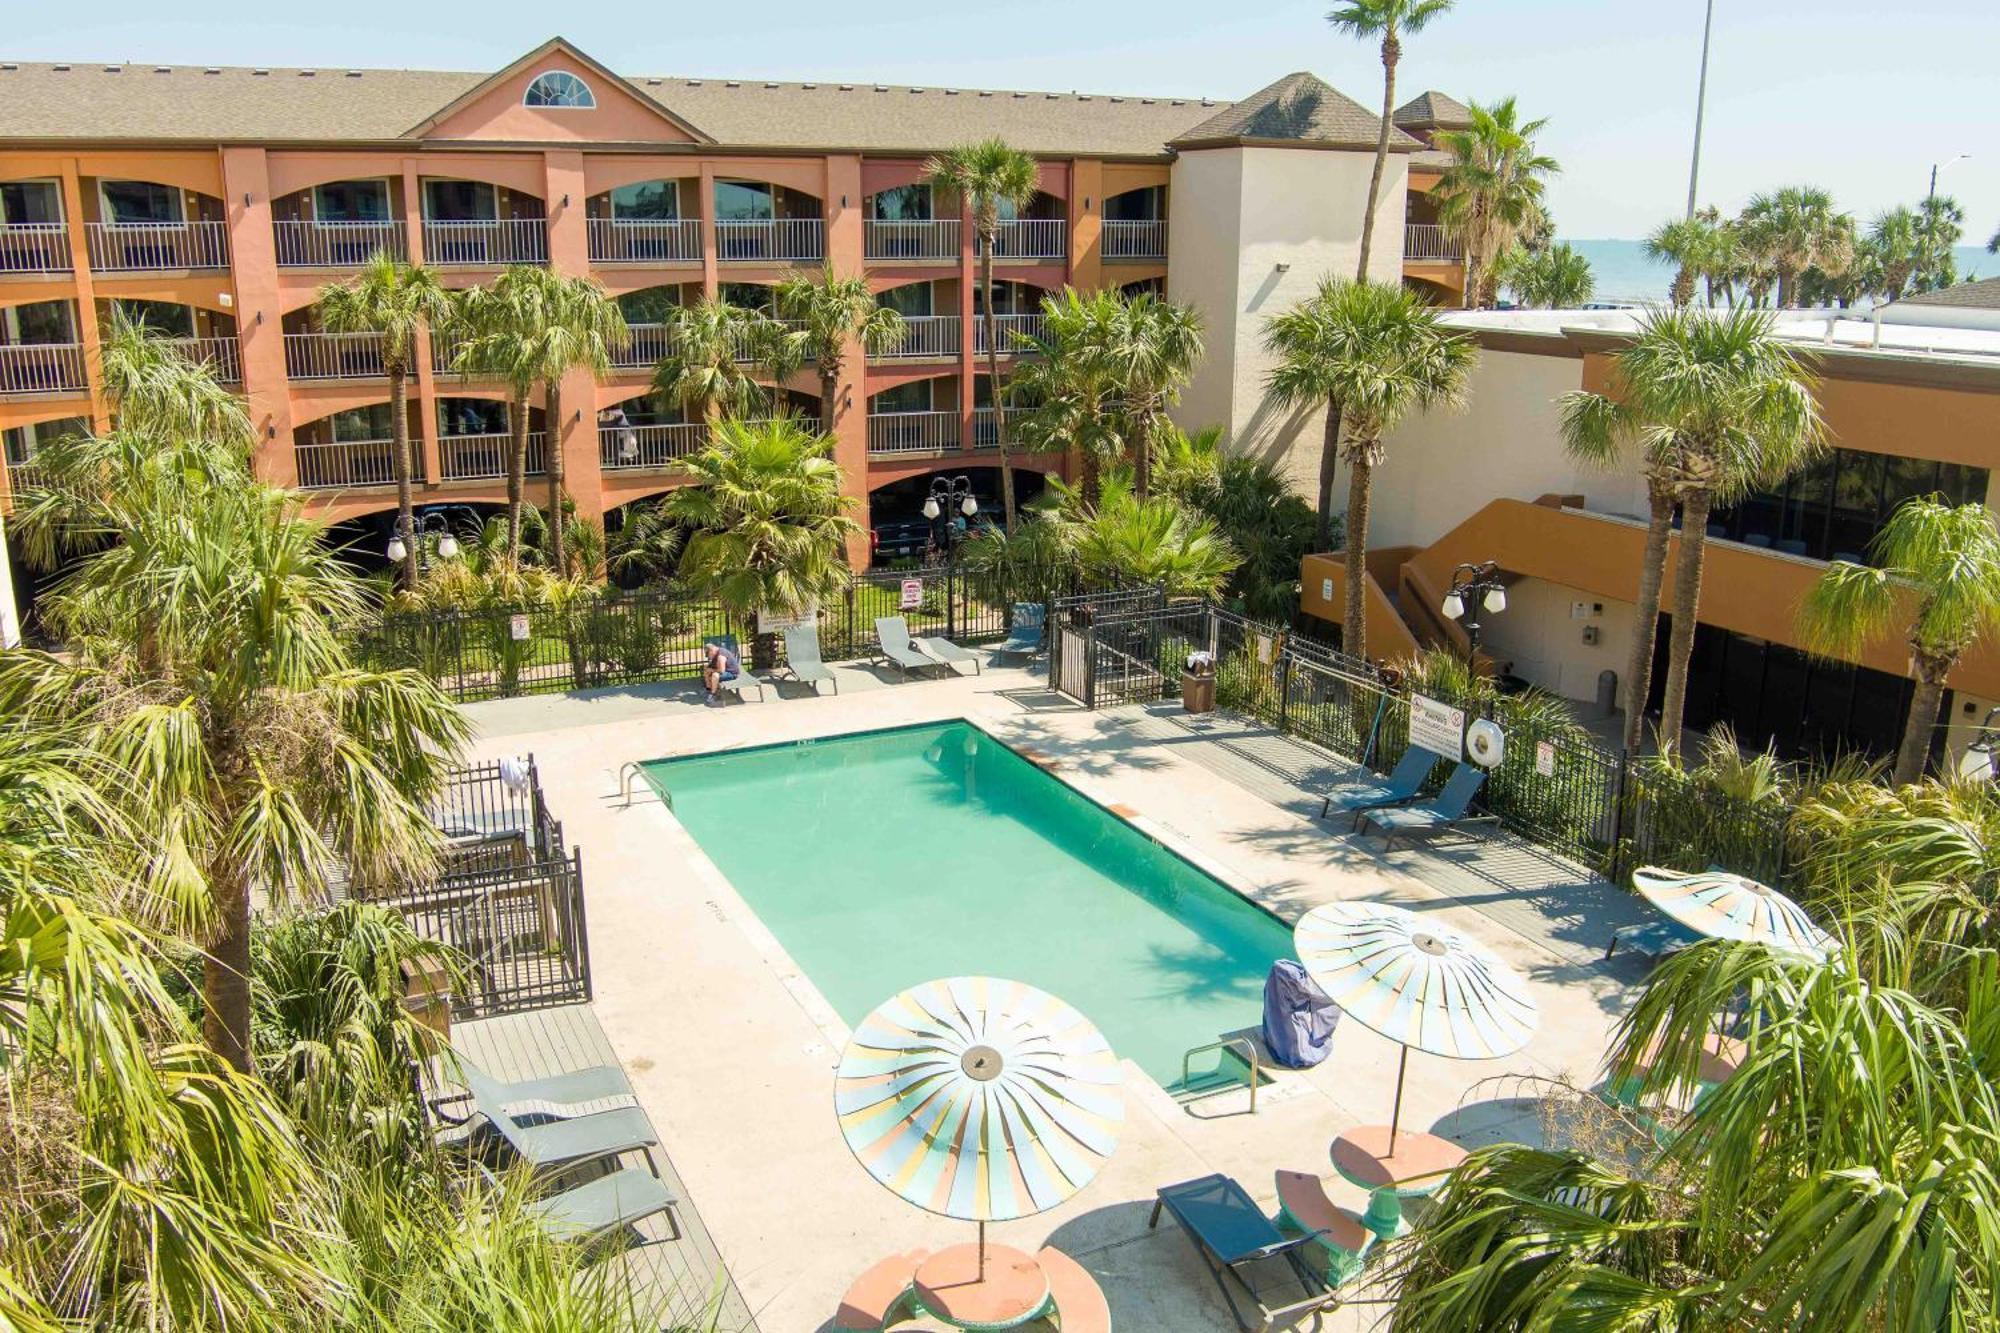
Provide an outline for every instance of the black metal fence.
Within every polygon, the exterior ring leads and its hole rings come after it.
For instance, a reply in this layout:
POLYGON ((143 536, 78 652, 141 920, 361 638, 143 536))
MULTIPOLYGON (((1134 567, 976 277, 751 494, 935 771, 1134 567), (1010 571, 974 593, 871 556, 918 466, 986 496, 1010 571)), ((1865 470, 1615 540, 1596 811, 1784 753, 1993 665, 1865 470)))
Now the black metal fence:
MULTIPOLYGON (((1391 771, 1409 746, 1411 693, 1366 663, 1207 603, 1171 603, 1134 597, 1120 602, 1074 600, 1086 613, 1057 618, 1051 656, 1051 685, 1092 708, 1155 702, 1176 696, 1187 654, 1202 649, 1215 655, 1217 705, 1242 713, 1377 772, 1391 771)), ((1653 761, 1599 747, 1572 722, 1549 708, 1505 696, 1441 700, 1499 722, 1505 735, 1502 760, 1488 771, 1478 805, 1520 836, 1589 864, 1615 882, 1643 863, 1698 870, 1715 864, 1776 884, 1785 877, 1787 806, 1728 799, 1653 761)), ((1441 761, 1426 779, 1428 792, 1442 786, 1452 767, 1441 761)))
MULTIPOLYGON (((414 667, 439 682, 460 702, 699 677, 705 641, 729 633, 747 647, 756 626, 728 614, 716 600, 671 587, 526 605, 506 605, 388 613, 354 635, 351 646, 356 661, 369 667, 414 667)), ((1002 581, 951 565, 862 573, 842 597, 821 607, 817 623, 822 654, 828 661, 870 655, 876 647, 876 618, 903 615, 912 633, 973 645, 1006 637, 1012 608, 1002 581)), ((781 639, 776 648, 778 663, 784 661, 781 639)))

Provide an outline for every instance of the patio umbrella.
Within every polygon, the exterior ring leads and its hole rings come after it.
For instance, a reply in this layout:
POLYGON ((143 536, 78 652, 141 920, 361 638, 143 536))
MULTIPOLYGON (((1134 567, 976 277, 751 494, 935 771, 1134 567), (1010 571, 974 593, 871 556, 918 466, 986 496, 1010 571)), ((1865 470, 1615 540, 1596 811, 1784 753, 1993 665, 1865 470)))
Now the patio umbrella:
POLYGON ((835 1105, 843 1137, 866 1170, 902 1198, 933 1213, 978 1222, 983 1273, 985 1223, 1034 1215, 1066 1201, 1092 1179, 1115 1146, 1123 1118, 1118 1061, 1099 1030, 1067 1003, 1025 983, 985 977, 957 977, 924 983, 898 994, 865 1017, 855 1029, 836 1073, 835 1105))
POLYGON ((1295 950, 1315 982, 1348 1016, 1402 1046, 1389 1142, 1394 1150, 1409 1049, 1452 1058, 1487 1059, 1508 1055, 1524 1046, 1534 1032, 1538 1013, 1522 979, 1488 949, 1448 926, 1387 904, 1339 902, 1308 911, 1295 928, 1295 950))
POLYGON ((1801 907, 1777 890, 1745 877, 1724 871, 1681 872, 1659 867, 1641 867, 1632 875, 1635 889, 1674 920, 1705 937, 1763 944, 1819 962, 1838 949, 1838 942, 1816 925, 1801 907))

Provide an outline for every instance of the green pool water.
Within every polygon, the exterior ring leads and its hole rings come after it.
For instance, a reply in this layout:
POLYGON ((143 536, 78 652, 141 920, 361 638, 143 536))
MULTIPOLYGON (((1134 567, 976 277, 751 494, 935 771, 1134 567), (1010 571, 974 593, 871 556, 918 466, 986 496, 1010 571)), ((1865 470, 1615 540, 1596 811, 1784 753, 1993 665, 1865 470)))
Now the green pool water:
POLYGON ((655 762, 647 773, 668 794, 674 813, 850 1026, 891 995, 915 983, 953 974, 989 974, 1026 981, 1064 998, 1096 1023, 1116 1050, 1167 1087, 1179 1081, 1183 1052, 1259 1021, 1263 981, 1271 962, 1292 952, 1288 929, 1214 879, 969 725, 950 722, 655 762))

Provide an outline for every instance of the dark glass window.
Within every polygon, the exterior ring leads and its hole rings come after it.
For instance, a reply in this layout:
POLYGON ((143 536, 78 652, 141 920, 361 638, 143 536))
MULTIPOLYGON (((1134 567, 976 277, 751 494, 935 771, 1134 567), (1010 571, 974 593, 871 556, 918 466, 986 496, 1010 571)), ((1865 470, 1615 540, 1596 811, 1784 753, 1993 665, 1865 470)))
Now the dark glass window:
POLYGON ((1165 217, 1165 186, 1153 186, 1123 192, 1104 200, 1104 215, 1107 221, 1158 221, 1165 217))
POLYGON ((0 183, 0 224, 56 224, 62 221, 60 193, 56 183, 48 181, 12 181, 0 183))
POLYGON ((509 432, 508 406, 505 402, 466 398, 442 398, 437 403, 438 428, 441 435, 454 436, 504 434, 509 432))
POLYGON ((934 313, 932 284, 928 282, 917 282, 883 290, 877 294, 878 303, 907 317, 918 317, 929 316, 934 313))
POLYGON ((877 415, 889 413, 932 411, 931 380, 918 380, 886 389, 872 396, 869 401, 870 412, 877 415))
POLYGON ((1871 542, 1897 507, 1911 499, 1936 495, 1953 504, 1984 502, 1989 474, 1985 468, 1834 448, 1777 487, 1753 493, 1711 514, 1711 535, 1715 535, 1814 559, 1867 560, 1871 542))
POLYGON ((879 191, 870 198, 870 218, 879 221, 927 221, 932 219, 932 196, 929 186, 921 184, 912 184, 879 191))

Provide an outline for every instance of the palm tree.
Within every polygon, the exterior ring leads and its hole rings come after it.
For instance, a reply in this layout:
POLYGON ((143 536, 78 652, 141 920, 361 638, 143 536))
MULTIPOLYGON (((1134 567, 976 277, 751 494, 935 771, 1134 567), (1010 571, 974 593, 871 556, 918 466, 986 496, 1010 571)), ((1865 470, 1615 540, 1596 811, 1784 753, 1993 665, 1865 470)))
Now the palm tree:
POLYGON ((1006 385, 1006 395, 1018 410, 1016 429, 1021 440, 1030 448, 1061 452, 1076 451, 1080 464, 1079 491, 1086 508, 1096 508, 1104 465, 1122 455, 1126 443, 1111 402, 1118 393, 1108 360, 1095 352, 1110 341, 1108 333, 1120 297, 1108 288, 1085 294, 1066 286, 1061 293, 1043 298, 1041 332, 1026 339, 1028 352, 1006 385))
POLYGON ((1490 305, 1497 286, 1492 271, 1500 255, 1521 236, 1536 229, 1547 218, 1543 206, 1544 178, 1561 170, 1554 159, 1536 152, 1534 138, 1547 124, 1546 118, 1520 124, 1515 98, 1510 97, 1488 108, 1475 103, 1469 108, 1473 123, 1469 129, 1440 132, 1434 143, 1451 157, 1434 191, 1440 224, 1463 246, 1466 254, 1466 309, 1490 305))
POLYGON ((798 345, 797 359, 816 368, 821 384, 821 431, 831 434, 836 424, 838 385, 842 363, 851 343, 858 343, 865 356, 883 355, 899 348, 907 336, 907 327, 900 313, 878 301, 864 277, 839 278, 829 262, 820 274, 794 273, 776 286, 775 303, 778 316, 796 326, 787 336, 798 345))
POLYGON ((994 301, 993 263, 1003 207, 1019 208, 1027 205, 1038 191, 1039 171, 1035 158, 995 138, 957 148, 930 159, 925 166, 925 178, 931 189, 958 197, 970 211, 980 248, 980 292, 985 329, 988 382, 992 388, 992 411, 1001 477, 1004 523, 1011 529, 1017 518, 1014 484, 1005 423, 1004 396, 999 371, 999 337, 994 301))
POLYGON ((1497 268, 1501 280, 1514 294, 1517 301, 1525 307, 1554 309, 1579 307, 1588 301, 1594 292, 1594 276, 1587 258, 1565 242, 1557 242, 1537 250, 1518 248, 1506 252, 1497 268))
POLYGON ((715 298, 705 298, 694 305, 674 307, 666 320, 665 343, 667 351, 654 370, 653 387, 685 410, 698 415, 713 427, 719 420, 757 408, 767 402, 767 391, 754 376, 754 367, 782 352, 781 327, 760 314, 715 298))
POLYGON ((566 542, 569 524, 565 520, 565 460, 560 438, 564 417, 561 400, 561 380, 573 370, 587 370, 597 377, 610 372, 613 353, 630 343, 630 334, 621 308, 596 280, 581 276, 563 276, 544 271, 548 288, 546 303, 547 320, 535 342, 538 375, 545 389, 544 418, 548 434, 546 461, 551 568, 561 571, 567 568, 566 542))
POLYGON ((1964 211, 1953 197, 1941 195, 1927 196, 1918 209, 1919 260, 1914 279, 1914 291, 1929 291, 1952 285, 1957 281, 1956 247, 1963 233, 1964 211))
POLYGON ((1916 212, 1900 205, 1877 216, 1871 224, 1860 256, 1873 270, 1874 281, 1869 284, 1873 293, 1888 301, 1900 299, 1923 260, 1922 220, 1916 212))
POLYGON ((1822 444, 1823 431, 1810 376, 1796 351, 1777 336, 1772 315, 1745 307, 1720 314, 1694 308, 1649 311, 1631 342, 1613 356, 1617 398, 1576 390, 1562 398, 1563 442, 1572 455, 1600 465, 1613 465, 1628 442, 1639 445, 1649 498, 1649 519, 1628 672, 1627 749, 1637 749, 1648 692, 1661 589, 1675 504, 1681 511, 1680 551, 1676 563, 1667 682, 1659 733, 1661 748, 1677 748, 1696 624, 1709 514, 1717 498, 1729 499, 1754 486, 1774 484, 1811 459, 1822 444))
POLYGON ((1379 38, 1384 77, 1382 105, 1377 144, 1362 221, 1356 280, 1367 281, 1375 217, 1393 124, 1396 75, 1402 52, 1401 36, 1419 34, 1431 21, 1451 9, 1454 0, 1348 0, 1326 15, 1328 23, 1342 34, 1363 41, 1379 38))
POLYGON ((1812 267, 1830 275, 1840 275, 1853 260, 1853 220, 1836 209, 1829 193, 1819 188, 1794 186, 1753 197, 1741 216, 1750 248, 1766 258, 1776 281, 1776 298, 1779 308, 1790 308, 1797 301, 1799 276, 1812 267))
MULTIPOLYGON (((848 513, 855 501, 842 492, 842 471, 831 459, 832 437, 808 432, 787 418, 771 422, 720 421, 713 426, 708 447, 685 462, 692 484, 671 492, 662 506, 669 517, 688 531, 678 567, 683 578, 714 595, 729 613, 752 623, 760 611, 799 613, 847 589, 853 577, 844 560, 846 539, 860 528, 848 513)), ((766 670, 775 660, 774 636, 758 632, 753 639, 753 666, 766 670)))
POLYGON ((1137 495, 1142 501, 1150 494, 1153 466, 1153 439, 1164 410, 1178 401, 1180 392, 1190 379, 1203 353, 1202 321, 1194 306, 1166 301, 1148 292, 1131 297, 1115 296, 1100 340, 1091 355, 1103 364, 1108 382, 1120 397, 1122 414, 1129 423, 1137 495))
MULTIPOLYGON (((424 809, 466 733, 466 724, 437 686, 413 673, 360 671, 351 666, 340 632, 369 609, 364 588, 324 539, 324 526, 301 517, 296 497, 255 484, 236 442, 249 435, 247 419, 222 440, 180 436, 127 405, 110 435, 63 441, 42 460, 46 490, 65 503, 30 505, 21 518, 53 541, 112 532, 119 540, 84 558, 45 603, 45 615, 67 645, 66 655, 13 654, 0 677, 6 715, 31 725, 77 724, 84 740, 146 795, 164 893, 204 934, 204 1034, 211 1048, 239 1070, 250 1069, 248 966, 253 891, 278 899, 325 890, 339 862, 360 879, 379 882, 426 869, 438 840, 424 809), (162 470, 182 475, 162 486, 162 470)), ((137 337, 107 345, 104 358, 122 374, 150 359, 156 381, 176 374, 173 354, 137 337)))
POLYGON ((1688 306, 1694 299, 1697 279, 1709 270, 1715 243, 1715 224, 1697 215, 1683 219, 1674 219, 1660 225, 1645 239, 1644 248, 1649 258, 1674 264, 1677 270, 1669 290, 1669 302, 1676 307, 1688 306))
POLYGON ((1800 622, 1808 645, 1821 652, 1851 654, 1907 616, 1906 631, 1916 683, 1892 777, 1898 785, 1919 780, 1931 750, 1946 680, 1965 651, 2000 624, 2000 535, 1985 504, 1953 506, 1918 498, 1897 508, 1870 546, 1876 567, 1838 560, 1830 565, 1802 604, 1800 622))
MULTIPOLYGON (((517 565, 520 559, 525 472, 530 422, 529 403, 542 369, 540 340, 553 315, 549 303, 552 294, 547 271, 539 266, 520 265, 506 268, 490 287, 473 287, 459 294, 456 326, 464 332, 453 358, 453 368, 462 374, 490 376, 505 381, 509 388, 509 423, 511 436, 506 469, 508 561, 517 565)), ((556 423, 545 420, 545 428, 552 431, 556 423)))
POLYGON ((1381 461, 1384 437, 1412 412, 1458 405, 1477 354, 1469 339, 1448 335, 1438 311, 1398 284, 1357 283, 1327 278, 1312 297, 1265 324, 1265 345, 1278 359, 1265 382, 1268 397, 1291 410, 1326 403, 1329 417, 1321 464, 1322 529, 1326 524, 1334 451, 1350 466, 1349 501, 1345 524, 1346 606, 1343 627, 1344 650, 1356 657, 1365 657, 1365 562, 1372 470, 1381 461))
MULTIPOLYGON (((427 330, 440 330, 450 323, 455 308, 453 299, 432 270, 398 260, 386 251, 377 251, 349 282, 323 285, 316 300, 317 322, 331 334, 373 333, 379 337, 381 366, 389 383, 399 520, 406 537, 415 533, 412 497, 413 464, 407 406, 409 376, 413 368, 419 336, 427 330)), ((418 543, 408 539, 402 572, 403 587, 414 587, 419 575, 418 543)))
POLYGON ((1136 583, 1159 587, 1169 598, 1218 597, 1242 559, 1208 517, 1191 514, 1167 497, 1140 497, 1120 479, 1107 481, 1095 510, 1076 517, 1072 540, 1075 560, 1086 573, 1128 584, 1136 583))

